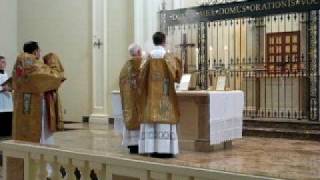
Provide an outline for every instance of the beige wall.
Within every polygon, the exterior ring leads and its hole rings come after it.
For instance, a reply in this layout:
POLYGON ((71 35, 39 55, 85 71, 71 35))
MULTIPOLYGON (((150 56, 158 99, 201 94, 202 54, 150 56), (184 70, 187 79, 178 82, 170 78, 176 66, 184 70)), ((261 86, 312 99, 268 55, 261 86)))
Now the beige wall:
POLYGON ((107 70, 108 78, 108 107, 108 111, 109 115, 112 115, 111 110, 112 110, 111 101, 111 94, 112 90, 116 90, 119 89, 118 82, 118 78, 120 71, 128 56, 127 49, 129 44, 133 41, 134 37, 133 32, 133 0, 113 0, 108 2, 108 25, 107 29, 108 33, 107 37, 108 39, 108 72, 107 70))
POLYGON ((189 7, 198 6, 200 1, 201 0, 184 0, 183 4, 185 8, 186 7, 189 7))
POLYGON ((81 116, 90 114, 91 100, 90 86, 91 78, 91 0, 33 0, 21 0, 18 4, 18 37, 19 51, 23 43, 30 40, 34 40, 40 42, 43 55, 49 52, 54 52, 59 54, 65 68, 67 80, 63 86, 61 92, 64 108, 66 109, 65 120, 72 121, 81 121, 81 116))
MULTIPOLYGON (((51 51, 55 52, 59 54, 65 67, 66 75, 68 79, 64 85, 61 92, 64 108, 66 109, 65 120, 72 121, 80 121, 82 116, 91 114, 91 86, 92 82, 91 73, 92 66, 91 47, 91 8, 91 0, 57 0, 53 1, 49 0, 29 0, 27 1, 19 1, 18 6, 18 37, 19 51, 24 41, 34 40, 39 41, 41 46, 43 55, 51 51)), ((111 96, 112 90, 119 89, 118 84, 118 78, 119 72, 124 63, 127 59, 127 47, 133 40, 133 0, 118 0, 116 1, 108 1, 107 12, 108 17, 107 34, 107 62, 108 69, 107 70, 108 87, 107 91, 108 95, 108 114, 112 115, 111 96)))
POLYGON ((17 0, 0 0, 0 54, 1 56, 5 56, 7 58, 8 66, 8 73, 10 73, 13 65, 14 64, 17 52, 17 0))

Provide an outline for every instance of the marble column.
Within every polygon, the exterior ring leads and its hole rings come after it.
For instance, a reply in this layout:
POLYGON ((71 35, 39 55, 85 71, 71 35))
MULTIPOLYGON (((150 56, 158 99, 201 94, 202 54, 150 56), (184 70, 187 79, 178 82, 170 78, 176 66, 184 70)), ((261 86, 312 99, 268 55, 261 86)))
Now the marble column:
POLYGON ((107 21, 107 7, 108 1, 100 0, 92 0, 92 13, 93 17, 92 22, 92 37, 93 35, 92 42, 92 86, 92 112, 90 116, 90 123, 101 123, 105 124, 108 122, 107 105, 107 79, 108 81, 107 74, 107 61, 106 63, 107 55, 107 33, 106 29, 107 21))
POLYGON ((142 45, 144 42, 144 30, 145 32, 144 26, 144 22, 143 24, 144 18, 144 0, 134 0, 134 41, 137 43, 142 45))

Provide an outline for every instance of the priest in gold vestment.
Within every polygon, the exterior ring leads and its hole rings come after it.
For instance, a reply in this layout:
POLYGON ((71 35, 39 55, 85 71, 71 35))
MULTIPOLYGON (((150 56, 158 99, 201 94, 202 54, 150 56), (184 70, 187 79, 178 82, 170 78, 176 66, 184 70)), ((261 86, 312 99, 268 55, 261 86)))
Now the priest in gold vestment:
POLYGON ((20 140, 48 144, 52 144, 52 134, 57 128, 51 127, 49 130, 49 124, 52 125, 56 122, 48 122, 44 94, 49 91, 56 90, 59 88, 64 79, 63 74, 55 67, 46 65, 40 60, 39 47, 36 42, 29 42, 24 45, 24 52, 17 57, 12 76, 14 95, 14 112, 13 135, 14 140, 20 140))
POLYGON ((179 82, 182 75, 182 66, 180 60, 173 56, 172 54, 166 53, 165 46, 166 37, 164 33, 158 32, 153 35, 153 41, 156 48, 150 52, 150 57, 144 65, 141 71, 140 79, 141 83, 141 97, 142 101, 141 105, 142 113, 142 120, 140 128, 139 153, 142 154, 149 154, 154 157, 165 158, 169 158, 173 157, 179 153, 177 129, 176 125, 178 124, 180 115, 179 114, 179 109, 174 85, 176 81, 179 82))
POLYGON ((125 128, 123 128, 123 138, 122 145, 129 147, 130 153, 138 153, 139 130, 140 128, 141 112, 140 107, 141 103, 139 93, 139 80, 140 68, 142 60, 142 54, 141 47, 134 43, 129 46, 129 53, 131 57, 125 64, 122 69, 120 74, 119 83, 122 104, 123 116, 124 120, 125 128))

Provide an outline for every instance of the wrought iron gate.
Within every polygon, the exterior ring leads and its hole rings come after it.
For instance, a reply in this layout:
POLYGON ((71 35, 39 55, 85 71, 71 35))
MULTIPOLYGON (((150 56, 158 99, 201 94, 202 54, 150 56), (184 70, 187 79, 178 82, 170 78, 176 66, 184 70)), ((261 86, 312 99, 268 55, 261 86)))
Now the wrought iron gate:
POLYGON ((166 32, 168 36, 168 48, 183 59, 185 69, 185 73, 191 73, 197 76, 197 88, 205 90, 214 86, 218 76, 227 76, 230 89, 235 90, 241 90, 245 92, 245 109, 244 114, 246 118, 297 120, 319 121, 319 16, 320 2, 313 0, 276 0, 271 2, 264 0, 250 0, 252 1, 239 2, 167 11, 161 11, 160 15, 162 31, 166 32))

